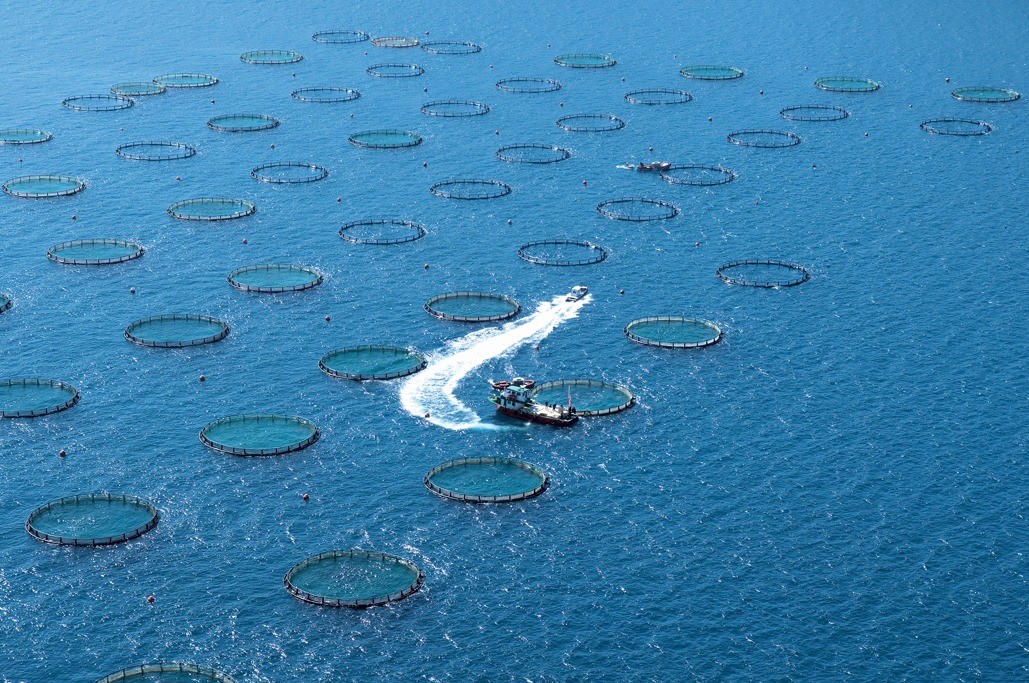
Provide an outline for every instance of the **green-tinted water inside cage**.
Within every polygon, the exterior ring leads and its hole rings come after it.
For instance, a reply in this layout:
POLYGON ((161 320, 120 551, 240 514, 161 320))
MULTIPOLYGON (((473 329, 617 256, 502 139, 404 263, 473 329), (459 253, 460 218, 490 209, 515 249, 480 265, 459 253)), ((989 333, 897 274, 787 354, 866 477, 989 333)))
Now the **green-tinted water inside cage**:
POLYGON ((637 336, 649 341, 688 344, 700 343, 715 339, 719 334, 718 330, 705 322, 694 320, 682 320, 660 321, 656 320, 639 323, 632 325, 630 331, 637 336))
POLYGON ((77 501, 67 501, 43 511, 31 521, 32 527, 41 532, 54 536, 83 539, 97 539, 128 534, 144 526, 153 519, 154 514, 139 503, 121 500, 87 499, 77 501))
POLYGON ((117 244, 91 243, 63 246, 52 251, 55 257, 67 260, 107 260, 118 259, 137 254, 139 250, 136 245, 123 243, 117 244))
POLYGON ((487 296, 472 296, 447 298, 433 302, 430 306, 436 312, 444 315, 456 317, 483 318, 509 314, 517 310, 518 305, 501 297, 487 296))
POLYGON ((72 398, 74 394, 72 388, 42 384, 0 384, 0 412, 39 412, 64 403, 72 398))
POLYGON ((291 578, 293 585, 302 590, 317 596, 343 600, 367 600, 397 593, 410 587, 418 578, 417 571, 407 566, 380 559, 355 556, 346 556, 319 560, 297 571, 291 578))
POLYGON ((320 276, 315 271, 298 267, 259 267, 238 272, 232 275, 232 280, 239 285, 254 288, 287 288, 302 287, 317 281, 320 276))
POLYGON ((492 463, 479 463, 457 464, 446 468, 430 476, 430 482, 443 489, 471 496, 509 496, 532 491, 544 483, 544 477, 515 463, 501 461, 492 463))
POLYGON ((234 420, 211 424, 204 428, 204 434, 207 439, 217 444, 230 447, 238 450, 243 449, 256 451, 282 449, 299 444, 312 437, 316 431, 316 427, 309 423, 291 419, 254 418, 234 420))
POLYGON ((567 405, 570 391, 572 404, 578 411, 598 411, 610 409, 624 405, 630 398, 625 391, 615 386, 600 384, 569 384, 545 387, 534 394, 534 400, 541 403, 567 405))
POLYGON ((145 321, 134 327, 129 331, 134 337, 153 342, 186 342, 203 339, 216 335, 222 332, 224 328, 220 322, 191 318, 186 319, 162 319, 145 321))
POLYGON ((328 355, 323 360, 323 364, 329 369, 343 374, 356 375, 383 375, 406 372, 418 367, 422 362, 421 358, 406 349, 378 348, 355 348, 341 350, 328 355))
POLYGON ((81 181, 72 178, 42 177, 40 178, 20 178, 9 181, 5 184, 9 190, 17 194, 30 195, 40 195, 68 193, 81 189, 82 185, 81 181))

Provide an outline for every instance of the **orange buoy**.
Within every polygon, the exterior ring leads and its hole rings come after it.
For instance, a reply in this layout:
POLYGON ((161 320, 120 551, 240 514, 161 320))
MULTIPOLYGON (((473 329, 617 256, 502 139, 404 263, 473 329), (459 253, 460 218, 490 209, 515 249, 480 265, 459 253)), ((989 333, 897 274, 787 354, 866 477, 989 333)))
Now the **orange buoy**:
POLYGON ((63 449, 62 448, 59 452, 59 456, 63 458, 64 456, 65 458, 67 454, 65 450, 63 449))
POLYGON ((309 499, 309 495, 305 493, 303 494, 302 495, 302 499, 306 501, 310 500, 309 499))
POLYGON ((151 595, 147 597, 147 602, 152 604, 153 603, 155 602, 155 596, 151 595))
POLYGON ((424 415, 425 418, 429 418, 430 417, 430 413, 426 412, 424 415))

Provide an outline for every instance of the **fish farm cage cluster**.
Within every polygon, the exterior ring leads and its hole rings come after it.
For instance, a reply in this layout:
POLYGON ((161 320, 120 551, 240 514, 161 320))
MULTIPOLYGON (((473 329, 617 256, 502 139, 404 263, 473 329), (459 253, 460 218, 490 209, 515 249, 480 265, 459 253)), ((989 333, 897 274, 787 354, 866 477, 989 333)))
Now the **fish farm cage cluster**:
MULTIPOLYGON (((79 401, 80 394, 74 386, 58 380, 31 379, 8 379, 0 380, 0 418, 37 418, 57 413, 72 407, 79 401)), ((10 298, 2 297, 10 307, 10 298)))
POLYGON ((113 239, 91 239, 65 242, 55 245, 48 250, 46 256, 50 260, 63 265, 108 265, 120 263, 140 258, 144 253, 143 247, 135 242, 113 239))
POLYGON ((408 220, 396 219, 365 219, 344 224, 340 229, 338 234, 344 240, 355 244, 378 245, 395 245, 415 241, 425 236, 428 232, 423 225, 408 220))
POLYGON ((128 159, 146 161, 163 161, 183 159, 195 156, 197 152, 196 148, 188 144, 170 141, 143 141, 123 144, 118 146, 115 151, 118 156, 128 159))
POLYGON ((523 143, 503 146, 497 150, 495 154, 497 158, 503 161, 513 163, 546 164, 559 162, 571 158, 571 152, 566 148, 545 144, 523 143))
POLYGON ((587 241, 558 239, 556 240, 539 240, 526 243, 520 246, 517 253, 518 257, 527 262, 539 265, 565 267, 584 266, 599 263, 605 260, 608 255, 605 248, 587 241), (573 252, 578 252, 582 256, 575 256, 573 252))
POLYGON ((199 434, 200 441, 212 450, 238 456, 276 456, 299 451, 315 443, 320 438, 320 431, 314 423, 304 418, 295 416, 254 414, 232 416, 218 419, 204 426, 199 434))
POLYGON ((427 361, 421 354, 411 348, 376 345, 361 345, 335 350, 319 359, 319 368, 333 378, 359 381, 382 380, 391 380, 407 376, 420 371, 426 367, 427 361))
POLYGON ((717 277, 727 284, 732 285, 765 288, 779 288, 796 286, 808 281, 810 277, 808 270, 802 266, 787 262, 775 260, 742 260, 725 264, 719 267, 716 272, 717 277), (753 274, 748 276, 748 270, 753 274))
POLYGON ((187 314, 174 314, 147 317, 132 323, 124 330, 124 338, 137 345, 158 348, 183 348, 218 342, 228 336, 230 329, 225 322, 208 316, 187 314))
POLYGON ((435 296, 426 301, 423 307, 426 312, 435 318, 455 322, 469 322, 476 323, 495 322, 511 318, 517 315, 522 310, 519 303, 507 296, 482 292, 469 292, 463 291, 447 293, 435 296))
POLYGON ((549 486, 549 477, 542 469, 523 461, 511 458, 483 457, 473 457, 451 460, 434 467, 424 476, 423 483, 432 492, 444 498, 469 503, 506 503, 526 500, 542 494, 549 486))
MULTIPOLYGON (((302 601, 322 606, 364 608, 383 605, 403 599, 417 592, 424 582, 424 574, 414 563, 399 557, 384 553, 360 550, 333 550, 307 558, 291 568, 283 578, 283 583, 287 592, 302 601), (349 565, 356 565, 351 572, 360 575, 373 574, 378 571, 391 576, 394 589, 387 593, 371 594, 377 586, 335 585, 334 577, 345 572, 349 565), (342 564, 343 570, 336 569, 342 564)), ((383 584, 373 576, 360 583, 383 584)))
POLYGON ((234 679, 228 675, 208 666, 191 663, 172 663, 149 663, 129 667, 107 675, 99 679, 94 683, 117 683, 138 678, 160 680, 164 678, 161 674, 180 674, 184 676, 168 677, 173 681, 188 681, 192 683, 235 683, 234 679))
POLYGON ((279 293, 303 291, 314 287, 322 283, 324 278, 321 272, 313 268, 291 265, 251 265, 233 270, 227 277, 228 284, 241 291, 260 293, 279 293))
POLYGON ((51 501, 33 511, 25 522, 25 531, 34 538, 49 544, 93 547, 120 543, 139 537, 156 527, 160 518, 158 509, 148 501, 134 496, 103 493, 90 493, 70 496, 51 501), (102 535, 86 535, 98 531, 107 531, 102 535))

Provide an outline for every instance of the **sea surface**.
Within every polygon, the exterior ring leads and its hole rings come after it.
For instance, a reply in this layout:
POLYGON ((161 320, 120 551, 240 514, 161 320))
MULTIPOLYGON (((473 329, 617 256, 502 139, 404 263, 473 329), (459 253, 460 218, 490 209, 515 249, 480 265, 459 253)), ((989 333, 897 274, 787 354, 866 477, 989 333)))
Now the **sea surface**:
POLYGON ((79 405, 50 417, 0 420, 0 682, 85 682, 141 662, 191 661, 219 668, 240 682, 377 681, 1015 681, 1029 678, 1027 403, 1029 99, 996 105, 959 102, 949 92, 959 86, 999 85, 1029 94, 1026 4, 1015 0, 980 2, 538 2, 76 2, 0 2, 0 128, 40 128, 54 135, 44 144, 0 146, 0 179, 50 174, 85 178, 85 191, 49 200, 0 196, 0 290, 15 302, 0 318, 0 378, 60 378, 81 391, 79 405), (426 575, 422 591, 391 606, 358 611, 305 605, 285 592, 281 578, 296 562, 324 550, 380 550, 414 561, 426 575), (30 512, 53 498, 99 490, 141 496, 161 509, 159 526, 139 539, 106 548, 61 548, 36 541, 22 527, 30 512), (522 425, 493 415, 486 379, 514 376, 615 381, 636 393, 635 408, 563 429, 522 425), (538 465, 552 477, 550 490, 526 503, 475 506, 443 500, 423 487, 423 474, 446 459, 482 455, 514 456, 538 465), (297 415, 317 423, 322 437, 306 451, 249 459, 215 452, 197 439, 208 421, 245 413, 297 415), (390 382, 340 382, 319 371, 318 359, 335 348, 363 344, 415 347, 430 360, 423 372, 390 382), (181 350, 135 347, 121 333, 134 320, 167 313, 211 314, 232 327, 223 342, 181 350), (218 85, 138 98, 135 108, 113 112, 72 112, 61 99, 173 72, 213 73, 218 85), (716 322, 725 336, 708 349, 677 350, 635 345, 622 334, 630 319, 679 314, 716 322), (436 320, 421 309, 427 298, 453 290, 509 295, 523 306, 518 318, 491 327, 436 320), (225 279, 237 267, 267 263, 315 266, 326 280, 311 290, 274 296, 237 291, 225 279), (730 288, 714 275, 720 264, 747 258, 779 258, 807 267, 811 280, 791 289, 730 288), (334 29, 482 44, 482 53, 461 56, 311 41, 313 32, 334 29), (45 252, 63 241, 106 237, 139 241, 145 256, 113 267, 59 266, 45 252), (552 238, 588 239, 609 251, 605 262, 577 269, 531 265, 515 256, 521 243, 552 238), (731 184, 707 188, 674 185, 616 165, 651 160, 722 165, 738 174, 731 184), (402 217, 425 225, 425 238, 396 246, 351 245, 336 234, 344 222, 402 217), (175 220, 166 207, 196 197, 241 197, 257 205, 253 216, 218 223, 175 220), (655 198, 680 208, 675 219, 642 223, 605 220, 595 205, 622 196, 655 198), (457 201, 430 195, 431 184, 453 178, 501 180, 514 190, 496 201, 457 201), (290 161, 322 164, 330 176, 305 186, 259 183, 249 176, 255 165, 290 161), (119 143, 174 140, 198 148, 190 159, 152 163, 119 158, 119 143), (549 165, 504 163, 493 152, 515 142, 568 147, 570 159, 549 165), (358 148, 347 136, 376 128, 416 131, 424 142, 399 151, 358 148), (795 132, 803 144, 772 150, 731 146, 727 134, 756 127, 795 132), (981 138, 929 135, 918 123, 937 117, 973 117, 995 127, 981 138), (259 133, 222 133, 204 125, 213 115, 273 115, 282 125, 259 133), (616 114, 624 129, 592 134, 565 132, 554 121, 576 113, 616 114), (852 116, 828 123, 787 122, 777 112, 797 104, 838 104, 852 116), (493 107, 484 117, 438 118, 419 113, 424 102, 473 99, 493 107), (687 89, 694 101, 670 106, 632 106, 622 96, 641 87, 687 89), (301 103, 289 93, 312 85, 357 88, 363 97, 341 104, 301 103), (878 92, 850 95, 816 90, 813 79, 834 74, 876 79, 878 92), (502 93, 493 83, 519 75, 557 79, 564 89, 543 95, 502 93), (677 75, 689 64, 728 64, 746 71, 737 81, 698 81, 677 75), (299 50, 304 61, 284 66, 246 65, 238 55, 254 49, 299 50), (618 59, 611 69, 562 69, 552 59, 565 53, 607 53, 618 59), (364 70, 378 63, 420 64, 420 78, 373 78, 364 70), (562 295, 581 283, 591 295, 572 305, 562 295))

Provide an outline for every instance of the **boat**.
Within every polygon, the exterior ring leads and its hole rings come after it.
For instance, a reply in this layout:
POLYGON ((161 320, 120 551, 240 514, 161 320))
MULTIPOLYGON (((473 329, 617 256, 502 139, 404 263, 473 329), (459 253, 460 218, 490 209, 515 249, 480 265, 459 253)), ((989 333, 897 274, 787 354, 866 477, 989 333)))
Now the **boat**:
POLYGON ((671 162, 652 162, 648 164, 641 162, 634 168, 638 171, 643 172, 652 171, 665 172, 671 169, 671 162))
POLYGON ((580 286, 574 286, 566 297, 566 302, 576 301, 583 298, 588 292, 588 288, 585 286, 578 285, 580 286))
POLYGON ((516 377, 509 381, 490 381, 493 392, 489 398, 497 407, 498 412, 512 417, 555 426, 570 426, 579 420, 570 398, 567 406, 563 406, 538 403, 533 399, 532 390, 535 385, 534 380, 516 377))

